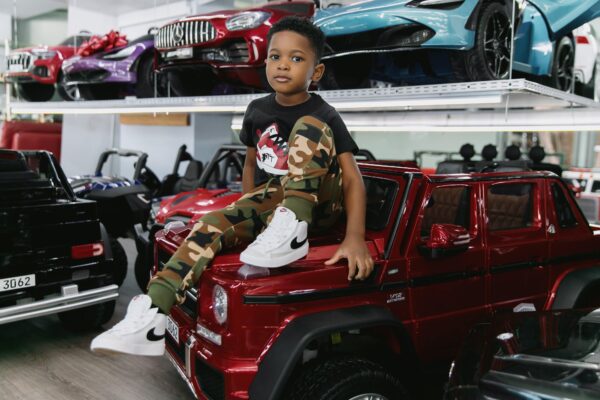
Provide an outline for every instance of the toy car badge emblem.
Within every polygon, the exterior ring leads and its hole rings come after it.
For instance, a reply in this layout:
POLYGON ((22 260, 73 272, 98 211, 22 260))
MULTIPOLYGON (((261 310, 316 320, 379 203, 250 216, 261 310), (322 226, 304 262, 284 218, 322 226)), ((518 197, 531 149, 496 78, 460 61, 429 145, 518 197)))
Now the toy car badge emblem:
POLYGON ((173 38, 176 44, 180 43, 183 39, 185 34, 184 32, 183 25, 179 24, 175 26, 175 27, 173 35, 173 38))

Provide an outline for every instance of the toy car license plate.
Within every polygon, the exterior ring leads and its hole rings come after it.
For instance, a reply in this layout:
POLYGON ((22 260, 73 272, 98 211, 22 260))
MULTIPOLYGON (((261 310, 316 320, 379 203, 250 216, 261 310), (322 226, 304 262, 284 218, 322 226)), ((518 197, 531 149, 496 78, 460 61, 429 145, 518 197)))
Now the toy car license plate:
POLYGON ((20 289, 30 287, 35 287, 35 274, 29 274, 31 275, 26 275, 8 278, 0 279, 0 292, 20 289))
POLYGON ((24 69, 22 65, 20 64, 11 64, 9 67, 9 71, 12 72, 20 72, 24 71, 24 69))
POLYGON ((179 346, 179 328, 176 322, 169 316, 168 315, 166 322, 166 327, 167 331, 171 337, 175 340, 175 341, 179 346))

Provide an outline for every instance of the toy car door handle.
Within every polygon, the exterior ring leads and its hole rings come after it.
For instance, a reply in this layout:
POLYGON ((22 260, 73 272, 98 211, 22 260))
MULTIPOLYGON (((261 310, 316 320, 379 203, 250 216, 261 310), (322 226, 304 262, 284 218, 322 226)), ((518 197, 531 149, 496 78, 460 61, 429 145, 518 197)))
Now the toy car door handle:
POLYGON ((550 224, 547 229, 547 232, 550 234, 556 234, 556 229, 554 224, 550 224))

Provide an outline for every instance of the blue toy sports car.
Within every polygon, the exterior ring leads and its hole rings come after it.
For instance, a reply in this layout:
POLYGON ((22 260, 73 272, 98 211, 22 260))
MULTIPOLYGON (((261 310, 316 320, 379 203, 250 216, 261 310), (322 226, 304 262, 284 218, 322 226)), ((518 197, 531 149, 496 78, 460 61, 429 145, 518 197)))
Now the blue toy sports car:
POLYGON ((367 0, 344 6, 332 6, 318 10, 314 17, 315 24, 321 28, 327 37, 326 55, 323 60, 327 67, 321 86, 325 89, 351 88, 387 85, 423 84, 440 82, 503 79, 509 77, 511 50, 511 19, 515 21, 513 71, 563 90, 569 90, 573 85, 574 44, 572 30, 600 15, 600 0, 518 0, 514 2, 510 0, 367 0))

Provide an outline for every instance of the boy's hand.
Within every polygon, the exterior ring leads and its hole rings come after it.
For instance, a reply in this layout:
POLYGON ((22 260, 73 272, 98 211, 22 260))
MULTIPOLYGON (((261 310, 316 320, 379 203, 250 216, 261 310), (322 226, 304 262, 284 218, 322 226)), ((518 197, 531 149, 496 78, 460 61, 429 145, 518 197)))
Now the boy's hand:
POLYGON ((346 236, 346 237, 332 257, 324 263, 327 265, 331 265, 337 262, 342 258, 346 258, 348 261, 348 267, 349 271, 348 276, 348 280, 351 281, 352 279, 363 280, 367 278, 373 270, 374 266, 374 263, 366 244, 363 238, 358 236, 352 237, 346 236))

